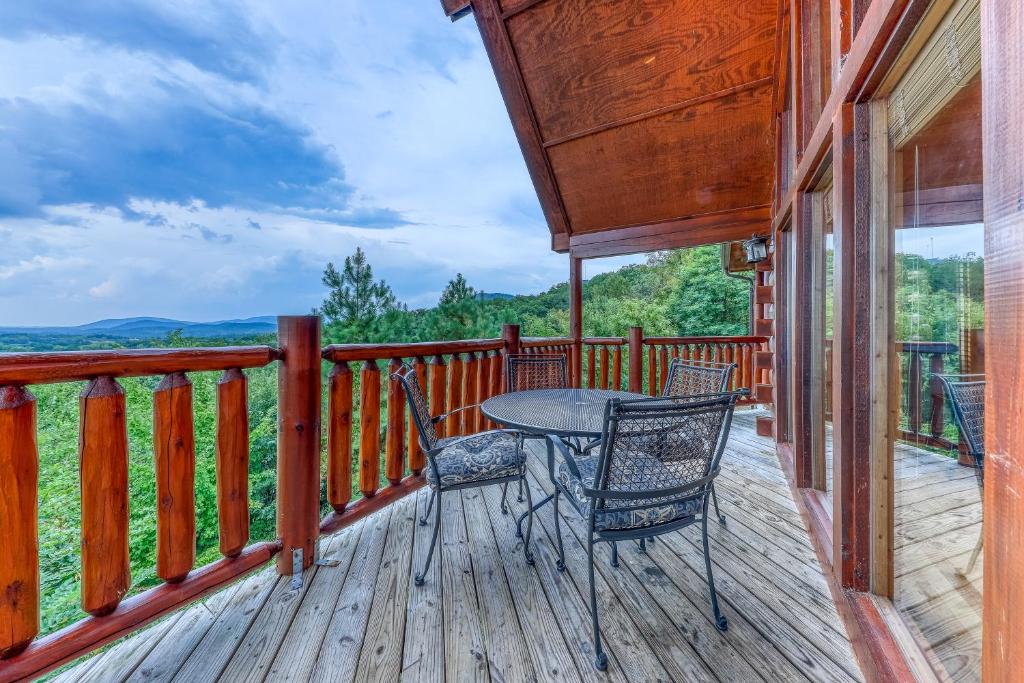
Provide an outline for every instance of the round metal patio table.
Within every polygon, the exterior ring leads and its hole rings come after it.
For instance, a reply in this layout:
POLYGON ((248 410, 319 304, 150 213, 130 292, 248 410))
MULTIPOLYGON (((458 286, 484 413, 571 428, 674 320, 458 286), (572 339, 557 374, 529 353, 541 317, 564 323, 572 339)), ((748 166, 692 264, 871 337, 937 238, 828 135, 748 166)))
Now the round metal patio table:
MULTIPOLYGON (((650 398, 646 395, 622 391, 591 389, 542 389, 501 394, 485 400, 480 407, 481 412, 489 419, 507 428, 515 429, 533 436, 553 435, 566 439, 574 437, 591 440, 600 438, 603 430, 604 417, 608 401, 615 398, 627 400, 650 398)), ((554 450, 548 442, 547 453, 549 476, 555 484, 554 459, 554 450)), ((552 500, 553 495, 549 495, 532 507, 535 511, 552 500)), ((523 513, 517 521, 517 535, 521 535, 521 525, 527 513, 523 513)))

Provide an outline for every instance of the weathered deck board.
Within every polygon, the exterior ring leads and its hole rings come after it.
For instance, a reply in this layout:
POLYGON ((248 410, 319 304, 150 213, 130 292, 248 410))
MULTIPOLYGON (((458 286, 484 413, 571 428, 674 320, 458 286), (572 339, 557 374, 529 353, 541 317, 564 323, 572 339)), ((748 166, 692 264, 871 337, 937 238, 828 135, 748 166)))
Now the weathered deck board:
MULTIPOLYGON (((752 412, 739 412, 718 487, 726 525, 710 522, 716 582, 731 628, 722 634, 712 624, 698 527, 663 536, 642 554, 633 543, 620 544, 620 568, 611 568, 609 548, 599 545, 597 574, 604 643, 610 659, 607 674, 593 670, 585 554, 580 528, 568 526, 575 511, 564 505, 562 519, 568 571, 555 570, 553 511, 549 505, 536 516, 532 546, 537 565, 526 566, 521 541, 514 536, 514 518, 525 506, 509 497, 513 515, 500 514, 498 488, 448 493, 443 504, 443 534, 424 587, 413 586, 412 573, 423 565, 433 523, 420 527, 413 518, 426 510, 429 492, 421 491, 322 542, 323 556, 340 562, 307 570, 303 589, 295 594, 271 567, 208 601, 224 608, 190 607, 167 626, 156 626, 79 665, 80 670, 104 680, 194 675, 191 680, 361 680, 536 680, 639 681, 655 680, 782 681, 860 680, 861 676, 769 440, 755 436, 752 412)), ((536 500, 550 487, 539 448, 531 462, 529 484, 536 500)), ((952 619, 934 628, 954 645, 966 638, 952 619)), ((935 611, 925 594, 917 600, 923 615, 935 611)), ((973 669, 971 656, 955 663, 962 672, 973 669)))

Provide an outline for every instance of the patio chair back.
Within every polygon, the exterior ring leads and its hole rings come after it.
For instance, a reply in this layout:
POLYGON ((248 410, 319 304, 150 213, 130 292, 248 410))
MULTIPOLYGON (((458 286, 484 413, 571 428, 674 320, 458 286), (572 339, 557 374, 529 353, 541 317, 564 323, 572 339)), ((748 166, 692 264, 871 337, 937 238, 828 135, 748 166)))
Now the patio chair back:
POLYGON ((985 382, 980 375, 936 375, 943 383, 949 396, 954 419, 971 456, 979 470, 983 470, 984 462, 984 428, 985 382))
POLYGON ((565 354, 510 354, 505 359, 506 365, 507 391, 511 392, 541 389, 555 389, 568 388, 567 358, 565 354))
POLYGON ((429 407, 420 385, 418 376, 413 368, 406 362, 391 376, 401 383, 409 405, 410 412, 417 429, 421 449, 428 453, 434 450, 438 441, 438 435, 433 421, 429 411, 429 407))
POLYGON ((669 367, 662 395, 668 397, 678 397, 720 393, 728 391, 730 387, 732 374, 737 366, 733 363, 722 363, 688 360, 674 357, 669 367))
POLYGON ((628 401, 612 400, 607 407, 603 438, 595 480, 596 509, 628 513, 634 518, 650 513, 657 515, 691 516, 700 511, 704 496, 710 491, 727 439, 738 394, 731 392, 689 399, 644 399, 628 401))

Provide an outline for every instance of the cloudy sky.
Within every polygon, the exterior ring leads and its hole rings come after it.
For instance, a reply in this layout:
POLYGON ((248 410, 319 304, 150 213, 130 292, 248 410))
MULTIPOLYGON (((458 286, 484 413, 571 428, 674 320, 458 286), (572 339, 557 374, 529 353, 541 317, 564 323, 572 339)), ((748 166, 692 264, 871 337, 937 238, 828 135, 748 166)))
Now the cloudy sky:
MULTIPOLYGON (((362 245, 376 270, 411 307, 433 305, 446 281, 461 271, 478 290, 538 293, 566 277, 567 257, 550 253, 548 232, 472 17, 450 24, 435 0, 340 0, 333 2, 258 0, 107 0, 0 2, 0 325, 78 324, 99 318, 147 315, 206 320, 307 311, 324 298, 319 276, 328 261, 339 261, 362 245)), ((620 264, 610 260, 588 264, 587 276, 620 264)))

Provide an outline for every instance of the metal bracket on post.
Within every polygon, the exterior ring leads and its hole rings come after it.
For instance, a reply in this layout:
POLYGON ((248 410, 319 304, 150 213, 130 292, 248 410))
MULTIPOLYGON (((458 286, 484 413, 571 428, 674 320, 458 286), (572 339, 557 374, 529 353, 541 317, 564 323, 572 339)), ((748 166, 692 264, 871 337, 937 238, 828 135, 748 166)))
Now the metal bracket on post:
POLYGON ((292 567, 291 590, 300 590, 303 584, 303 548, 293 548, 292 553, 292 567))
POLYGON ((335 567, 340 564, 340 560, 336 559, 323 559, 320 553, 320 538, 315 543, 315 552, 314 565, 320 567, 335 567))

